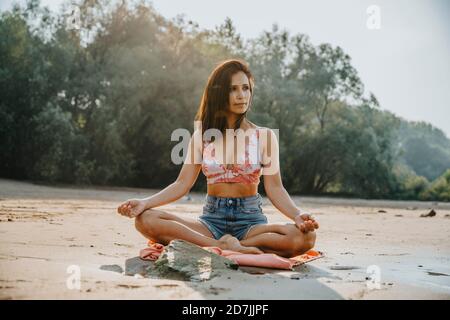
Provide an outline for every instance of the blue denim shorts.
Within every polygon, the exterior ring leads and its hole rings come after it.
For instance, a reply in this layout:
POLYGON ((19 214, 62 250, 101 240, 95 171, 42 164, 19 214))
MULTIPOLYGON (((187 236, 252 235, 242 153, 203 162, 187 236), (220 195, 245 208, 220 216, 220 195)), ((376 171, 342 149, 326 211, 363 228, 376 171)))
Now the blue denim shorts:
POLYGON ((240 240, 244 238, 250 229, 255 225, 268 223, 267 218, 262 211, 262 199, 259 193, 253 196, 238 198, 232 198, 218 197, 207 195, 206 198, 206 202, 203 208, 203 214, 198 218, 209 230, 213 235, 216 240, 226 234, 230 234, 240 240))

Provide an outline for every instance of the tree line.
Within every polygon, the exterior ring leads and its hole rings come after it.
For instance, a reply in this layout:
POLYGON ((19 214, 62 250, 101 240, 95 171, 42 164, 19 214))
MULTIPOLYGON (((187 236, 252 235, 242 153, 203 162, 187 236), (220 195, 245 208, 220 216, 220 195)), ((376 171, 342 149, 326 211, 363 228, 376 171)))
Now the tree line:
MULTIPOLYGON (((177 128, 193 129, 193 122, 208 75, 216 63, 233 56, 247 60, 256 80, 255 93, 249 119, 259 125, 279 129, 281 172, 284 186, 292 194, 322 194, 353 197, 434 200, 450 201, 450 141, 442 131, 426 123, 409 122, 381 109, 374 93, 367 93, 349 55, 341 48, 327 44, 313 45, 306 34, 290 34, 276 24, 253 39, 244 40, 228 18, 213 30, 201 29, 198 24, 181 16, 169 20, 162 16, 146 1, 126 1, 116 2, 85 0, 77 8, 76 29, 68 11, 52 12, 34 0, 0 13, 0 177, 55 183, 110 185, 161 188, 175 180, 181 167, 170 162, 171 149, 179 142, 170 141, 171 132, 177 128)), ((201 176, 192 190, 206 191, 206 180, 201 176)))

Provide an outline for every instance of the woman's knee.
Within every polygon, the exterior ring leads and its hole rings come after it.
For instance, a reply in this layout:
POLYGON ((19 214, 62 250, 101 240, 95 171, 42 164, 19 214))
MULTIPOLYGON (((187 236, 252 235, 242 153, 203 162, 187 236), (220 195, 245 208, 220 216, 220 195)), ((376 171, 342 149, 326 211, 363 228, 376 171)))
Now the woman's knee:
POLYGON ((148 209, 135 218, 135 228, 140 232, 145 235, 149 235, 151 233, 153 234, 156 228, 155 227, 157 222, 156 220, 161 218, 163 212, 155 210, 149 209, 148 209))
POLYGON ((316 239, 316 232, 312 231, 305 233, 299 230, 296 230, 292 236, 292 256, 295 256, 303 254, 310 250, 314 247, 316 239))
POLYGON ((315 246, 316 236, 316 232, 314 231, 310 231, 305 235, 306 239, 306 244, 305 248, 306 250, 304 251, 307 251, 311 249, 315 246))

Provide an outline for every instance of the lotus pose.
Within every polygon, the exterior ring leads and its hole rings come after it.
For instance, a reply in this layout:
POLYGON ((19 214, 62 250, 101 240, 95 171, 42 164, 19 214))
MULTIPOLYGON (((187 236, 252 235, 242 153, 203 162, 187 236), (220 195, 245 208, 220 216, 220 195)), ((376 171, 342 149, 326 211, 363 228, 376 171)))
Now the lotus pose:
POLYGON ((234 59, 221 62, 209 76, 196 117, 197 126, 189 142, 186 157, 178 177, 174 182, 161 191, 145 199, 130 199, 120 204, 117 210, 120 214, 135 219, 135 227, 147 238, 166 245, 173 239, 182 239, 201 246, 213 246, 245 253, 274 253, 287 258, 305 253, 314 246, 316 238, 315 231, 319 226, 312 216, 303 212, 296 206, 283 186, 279 168, 279 153, 277 137, 273 129, 257 126, 247 119, 247 113, 251 105, 254 87, 254 79, 245 61, 234 59), (188 193, 196 181, 201 170, 207 178, 207 193, 202 215, 197 219, 181 217, 155 208, 175 201, 188 193), (286 224, 269 224, 262 210, 262 199, 257 189, 262 175, 264 187, 267 196, 275 207, 294 222, 286 224))

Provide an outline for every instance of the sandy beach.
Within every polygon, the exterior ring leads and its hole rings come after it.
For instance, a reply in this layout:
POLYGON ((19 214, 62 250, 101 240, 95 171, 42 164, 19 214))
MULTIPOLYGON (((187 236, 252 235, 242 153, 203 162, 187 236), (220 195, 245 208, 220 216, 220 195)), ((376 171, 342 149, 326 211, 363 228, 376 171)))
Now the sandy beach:
MULTIPOLYGON (((320 224, 315 249, 325 252, 325 257, 298 267, 294 271, 278 270, 266 270, 258 274, 232 270, 208 281, 198 282, 134 277, 100 269, 105 265, 118 265, 124 267, 125 261, 138 255, 140 249, 146 247, 146 240, 134 229, 134 220, 125 218, 116 213, 117 205, 128 198, 148 196, 160 190, 124 188, 81 188, 62 186, 47 186, 4 179, 0 179, 0 299, 265 299, 450 299, 450 203, 444 203, 297 197, 292 197, 298 206, 314 214, 320 224), (67 287, 68 268, 74 265, 80 268, 81 289, 67 287), (419 217, 432 209, 437 213, 434 217, 419 217)), ((197 217, 201 213, 205 194, 191 193, 191 199, 184 198, 160 208, 182 216, 197 217)), ((264 197, 263 210, 270 222, 290 222, 264 197)))

